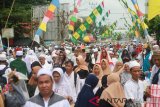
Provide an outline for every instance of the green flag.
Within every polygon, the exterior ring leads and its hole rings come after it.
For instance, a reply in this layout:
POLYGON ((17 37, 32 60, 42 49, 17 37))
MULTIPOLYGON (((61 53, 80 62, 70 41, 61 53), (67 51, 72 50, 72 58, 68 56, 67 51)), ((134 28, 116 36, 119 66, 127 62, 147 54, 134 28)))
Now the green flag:
POLYGON ((70 20, 74 22, 77 22, 77 18, 75 16, 71 16, 70 20))

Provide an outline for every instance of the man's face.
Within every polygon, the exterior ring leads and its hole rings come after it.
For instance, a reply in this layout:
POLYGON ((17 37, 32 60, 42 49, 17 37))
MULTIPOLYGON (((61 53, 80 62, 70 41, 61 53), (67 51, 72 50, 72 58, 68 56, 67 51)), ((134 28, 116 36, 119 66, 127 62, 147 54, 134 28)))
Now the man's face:
POLYGON ((54 82, 57 83, 59 82, 61 78, 60 74, 56 71, 53 73, 54 82))
POLYGON ((72 72, 73 68, 74 67, 70 64, 72 63, 68 63, 65 65, 66 71, 67 72, 72 72))
POLYGON ((43 96, 48 95, 52 92, 53 82, 53 81, 50 76, 46 75, 42 75, 38 77, 38 86, 39 90, 42 95, 43 96))
POLYGON ((32 68, 32 76, 33 76, 36 81, 37 79, 37 75, 38 71, 42 68, 40 66, 36 66, 32 68))
POLYGON ((59 57, 62 61, 64 57, 64 55, 65 54, 61 53, 60 52, 59 57))
POLYGON ((136 66, 138 67, 133 67, 131 70, 132 79, 138 81, 138 80, 140 76, 140 70, 141 72, 140 67, 136 66))
POLYGON ((46 64, 45 63, 45 58, 43 57, 39 57, 39 60, 42 65, 46 64))
POLYGON ((154 62, 157 67, 160 67, 160 57, 156 56, 158 57, 154 57, 154 62))

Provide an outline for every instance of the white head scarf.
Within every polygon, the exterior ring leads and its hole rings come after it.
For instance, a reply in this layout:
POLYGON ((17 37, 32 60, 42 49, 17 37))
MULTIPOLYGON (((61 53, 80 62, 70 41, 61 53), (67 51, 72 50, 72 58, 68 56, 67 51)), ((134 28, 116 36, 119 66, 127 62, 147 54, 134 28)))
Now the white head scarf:
POLYGON ((60 83, 56 83, 54 82, 53 88, 54 92, 60 95, 65 97, 66 96, 71 96, 71 89, 70 85, 69 80, 68 81, 65 77, 64 79, 64 74, 62 69, 60 68, 54 68, 53 71, 52 75, 54 72, 58 72, 60 74, 61 78, 59 82, 60 83))

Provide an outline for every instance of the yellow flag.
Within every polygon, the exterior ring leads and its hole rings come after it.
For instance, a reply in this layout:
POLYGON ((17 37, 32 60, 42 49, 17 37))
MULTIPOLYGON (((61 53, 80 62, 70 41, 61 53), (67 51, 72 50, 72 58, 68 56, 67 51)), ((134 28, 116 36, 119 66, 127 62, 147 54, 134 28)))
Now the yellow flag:
POLYGON ((52 12, 54 12, 56 8, 56 6, 52 4, 51 3, 48 9, 49 10, 52 12))
POLYGON ((136 38, 138 38, 140 34, 136 29, 135 34, 136 38))
POLYGON ((44 31, 46 32, 46 23, 43 22, 41 23, 39 28, 44 31))
POLYGON ((148 26, 143 22, 141 23, 143 30, 148 28, 148 26))
POLYGON ((155 16, 160 15, 160 0, 149 0, 148 5, 148 20, 150 20, 155 17, 155 16))
POLYGON ((97 9, 94 9, 93 12, 94 15, 97 16, 99 15, 99 13, 97 9))
POLYGON ((93 23, 93 21, 89 15, 86 19, 86 20, 89 24, 93 23))
POLYGON ((74 27, 71 25, 69 25, 68 28, 69 30, 74 31, 74 27))
POLYGON ((76 31, 73 35, 75 39, 78 39, 80 36, 76 31))
POLYGON ((86 27, 82 24, 81 26, 80 24, 80 29, 84 32, 86 29, 86 27))

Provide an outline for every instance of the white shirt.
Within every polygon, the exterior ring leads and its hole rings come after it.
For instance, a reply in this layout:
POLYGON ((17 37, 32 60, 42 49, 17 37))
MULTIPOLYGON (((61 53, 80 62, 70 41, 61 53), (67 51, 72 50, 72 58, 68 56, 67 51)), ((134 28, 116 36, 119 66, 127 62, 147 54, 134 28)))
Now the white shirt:
POLYGON ((64 78, 65 78, 69 81, 72 91, 71 95, 72 93, 71 97, 72 96, 74 102, 76 102, 77 97, 80 91, 80 79, 78 74, 77 73, 76 87, 75 86, 74 80, 75 82, 74 75, 74 70, 69 76, 65 71, 64 78))
POLYGON ((124 86, 125 95, 127 99, 130 99, 143 103, 144 90, 144 86, 142 81, 138 80, 138 82, 134 81, 136 80, 131 79, 127 81, 124 86))
MULTIPOLYGON (((152 84, 152 80, 155 74, 158 72, 159 69, 155 64, 152 68, 151 77, 150 79, 151 81, 152 84)), ((160 72, 159 75, 158 85, 160 85, 160 72)))

